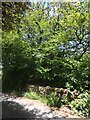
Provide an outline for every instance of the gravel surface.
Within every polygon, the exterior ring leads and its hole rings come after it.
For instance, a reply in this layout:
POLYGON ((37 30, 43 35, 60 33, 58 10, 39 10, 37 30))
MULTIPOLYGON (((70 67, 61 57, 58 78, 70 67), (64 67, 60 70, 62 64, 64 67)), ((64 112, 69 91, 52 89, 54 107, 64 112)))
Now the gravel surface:
POLYGON ((60 118, 58 119, 63 118, 80 118, 80 117, 74 114, 69 108, 65 107, 59 109, 51 108, 37 100, 31 100, 26 98, 20 97, 16 97, 10 96, 3 94, 2 97, 2 118, 29 118, 33 119, 34 117, 34 119, 41 118, 45 119, 50 118, 60 118))

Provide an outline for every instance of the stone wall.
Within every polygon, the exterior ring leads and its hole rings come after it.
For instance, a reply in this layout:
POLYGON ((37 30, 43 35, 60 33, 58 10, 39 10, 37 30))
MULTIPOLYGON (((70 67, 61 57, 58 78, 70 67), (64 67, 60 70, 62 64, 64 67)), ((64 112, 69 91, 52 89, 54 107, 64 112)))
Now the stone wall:
POLYGON ((29 87, 29 91, 30 90, 39 94, 42 95, 46 96, 52 94, 50 93, 55 93, 56 96, 61 97, 68 96, 72 99, 78 98, 76 97, 80 94, 76 91, 77 90, 71 91, 67 89, 60 88, 48 87, 50 86, 45 87, 41 86, 30 85, 29 87))

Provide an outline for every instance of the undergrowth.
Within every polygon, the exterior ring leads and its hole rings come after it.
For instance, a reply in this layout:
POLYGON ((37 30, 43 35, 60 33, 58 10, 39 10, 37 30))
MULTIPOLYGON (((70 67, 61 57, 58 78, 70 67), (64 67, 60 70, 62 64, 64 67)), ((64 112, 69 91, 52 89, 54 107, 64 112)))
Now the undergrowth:
POLYGON ((77 97, 78 98, 74 100, 70 103, 69 104, 71 107, 73 111, 78 112, 78 113, 81 117, 82 115, 86 117, 86 118, 90 118, 90 94, 87 92, 85 92, 81 94, 77 97))
POLYGON ((39 100, 44 103, 47 103, 47 101, 46 97, 40 95, 35 92, 31 91, 27 92, 26 92, 24 96, 25 97, 26 97, 30 99, 39 100))
POLYGON ((53 107, 58 107, 59 108, 63 105, 69 105, 74 112, 75 110, 75 112, 79 114, 77 115, 83 116, 87 118, 90 117, 90 95, 89 97, 90 94, 87 92, 81 94, 77 97, 78 98, 71 101, 72 102, 68 101, 68 100, 67 96, 63 98, 61 97, 62 98, 57 97, 54 93, 52 93, 46 96, 38 94, 38 93, 31 91, 27 91, 29 92, 26 92, 24 96, 30 99, 39 100, 42 102, 47 104, 48 106, 53 107))

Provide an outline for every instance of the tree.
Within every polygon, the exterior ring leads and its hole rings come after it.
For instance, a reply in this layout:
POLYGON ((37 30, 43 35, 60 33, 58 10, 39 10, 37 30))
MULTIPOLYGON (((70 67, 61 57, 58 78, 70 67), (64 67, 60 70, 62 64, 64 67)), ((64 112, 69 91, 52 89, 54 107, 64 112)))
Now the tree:
MULTIPOLYGON (((4 36, 3 49, 4 53, 3 60, 4 72, 4 76, 8 76, 7 75, 7 74, 8 69, 11 75, 12 73, 11 63, 13 67, 13 62, 15 63, 14 66, 14 70, 18 70, 19 68, 23 70, 23 72, 19 72, 19 75, 23 73, 27 75, 27 79, 28 83, 32 83, 39 84, 61 87, 69 87, 72 89, 76 88, 77 89, 89 89, 86 87, 88 84, 88 77, 84 77, 84 75, 89 76, 88 71, 88 64, 85 64, 84 57, 85 55, 88 62, 89 50, 89 27, 88 29, 89 21, 89 14, 87 5, 88 4, 79 2, 80 3, 64 3, 60 4, 52 3, 44 4, 46 3, 41 3, 33 4, 35 3, 28 4, 28 8, 30 8, 25 12, 23 17, 20 17, 19 30, 19 35, 16 29, 15 28, 16 32, 11 34, 4 36), (12 55, 16 54, 14 60, 13 57, 9 55, 9 51, 12 55), (20 56, 21 61, 25 61, 23 62, 18 62, 20 56), (77 70, 80 76, 80 80, 78 77, 77 70), (18 39, 16 41, 16 37, 14 37, 18 35, 18 39), (17 42, 19 45, 18 50, 17 47, 17 42), (82 75, 81 73, 82 69, 84 70, 82 75), (28 66, 23 69, 24 65, 28 66), (80 84, 83 79, 82 86, 80 84), (86 68, 84 67, 87 66, 87 70, 84 69, 86 68), (84 79, 86 79, 86 81, 84 84, 84 79), (5 64, 5 61, 7 61, 7 64, 5 64), (8 42, 9 38, 11 40, 8 42), (13 42, 13 45, 10 44, 13 42), (11 36, 13 35, 13 39, 11 36), (9 59, 11 60, 9 63, 9 59), (84 64, 85 66, 83 66, 83 62, 84 64), (14 50, 11 49, 14 48, 14 50)), ((23 83, 22 79, 22 75, 20 79, 19 77, 17 78, 23 83)), ((8 78, 12 81, 13 78, 8 78)), ((8 32, 5 32, 4 35, 6 34, 8 32)), ((4 77, 5 81, 7 79, 4 77)))
POLYGON ((23 2, 2 2, 2 29, 5 31, 10 31, 11 30, 18 29, 20 21, 20 19, 23 15, 25 13, 26 9, 28 9, 27 3, 23 2))

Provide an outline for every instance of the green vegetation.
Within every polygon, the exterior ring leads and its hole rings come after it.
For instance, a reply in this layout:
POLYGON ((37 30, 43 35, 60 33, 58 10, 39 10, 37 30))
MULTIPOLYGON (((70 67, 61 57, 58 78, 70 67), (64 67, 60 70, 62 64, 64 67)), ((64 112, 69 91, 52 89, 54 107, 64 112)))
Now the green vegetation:
POLYGON ((44 103, 47 103, 46 97, 40 95, 35 92, 31 91, 27 92, 26 92, 24 96, 27 98, 37 100, 39 100, 44 103))
POLYGON ((49 105, 51 107, 61 107, 62 103, 61 99, 60 99, 53 93, 51 93, 51 94, 47 96, 47 105, 49 105))
POLYGON ((61 107, 61 102, 58 98, 57 96, 56 98, 54 93, 51 93, 51 94, 47 96, 42 96, 44 95, 40 96, 42 95, 35 93, 37 92, 30 91, 28 92, 26 92, 24 96, 27 98, 36 100, 40 100, 41 102, 45 103, 51 107, 61 107))
MULTIPOLYGON (((90 29, 89 24, 90 26, 89 19, 90 15, 89 14, 89 6, 88 2, 64 3, 57 3, 53 2, 49 3, 38 2, 37 4, 31 3, 22 3, 6 2, 2 2, 2 13, 3 15, 2 19, 3 23, 2 28, 2 53, 3 53, 2 57, 3 73, 2 80, 3 88, 3 92, 12 91, 16 91, 20 92, 26 90, 28 85, 31 84, 38 85, 55 87, 68 89, 72 91, 76 89, 80 94, 84 94, 87 96, 85 101, 75 102, 77 101, 71 101, 66 97, 60 100, 57 99, 54 94, 51 94, 48 100, 48 104, 52 106, 59 106, 63 103, 64 104, 69 104, 69 101, 73 109, 73 107, 79 111, 79 107, 83 114, 87 112, 88 116, 90 115, 90 111, 88 109, 88 105, 86 101, 88 101, 89 94, 90 88, 90 83, 89 79, 90 75, 90 53, 89 49, 90 45, 90 29), (81 104, 83 104, 81 108, 81 104)), ((33 92, 29 94, 31 98, 37 98, 33 92)))
POLYGON ((89 100, 88 95, 90 97, 88 93, 87 92, 85 93, 80 94, 77 98, 78 99, 75 99, 70 102, 68 99, 69 96, 65 96, 60 98, 59 97, 54 94, 56 93, 49 93, 51 94, 44 96, 45 95, 41 95, 37 93, 32 91, 29 91, 27 92, 23 95, 27 98, 36 100, 40 100, 42 102, 47 104, 48 106, 53 107, 58 107, 59 108, 63 105, 68 105, 70 108, 71 106, 71 108, 74 112, 78 113, 78 115, 86 117, 90 117, 90 108, 89 110, 90 106, 90 98, 89 100))
POLYGON ((77 112, 78 111, 80 115, 84 115, 88 117, 90 117, 90 98, 89 100, 90 95, 90 93, 89 95, 86 91, 86 93, 83 93, 79 95, 77 99, 73 100, 70 104, 71 108, 75 111, 77 112))

